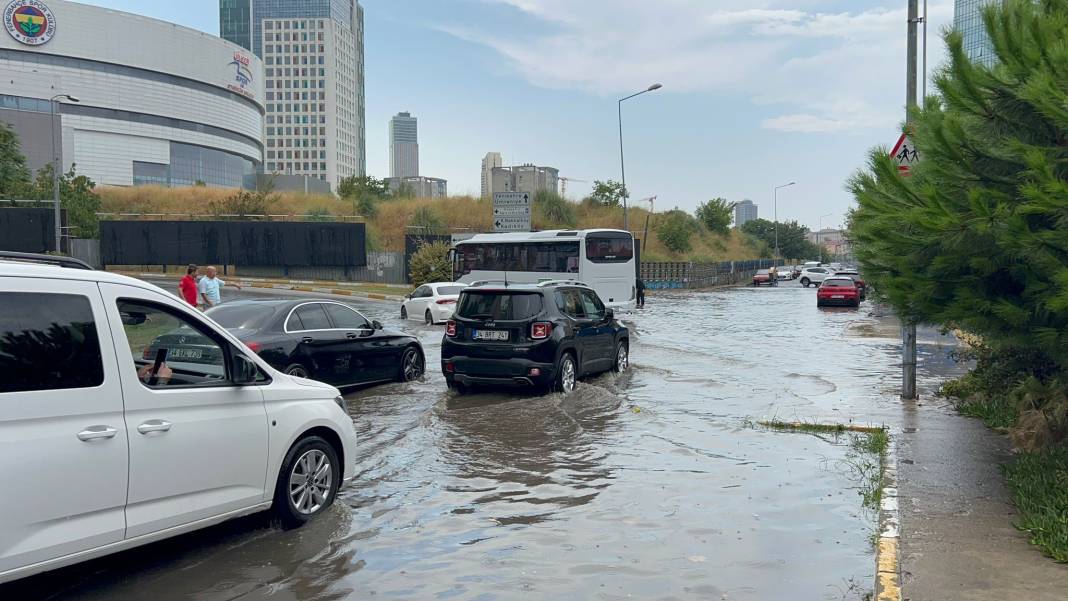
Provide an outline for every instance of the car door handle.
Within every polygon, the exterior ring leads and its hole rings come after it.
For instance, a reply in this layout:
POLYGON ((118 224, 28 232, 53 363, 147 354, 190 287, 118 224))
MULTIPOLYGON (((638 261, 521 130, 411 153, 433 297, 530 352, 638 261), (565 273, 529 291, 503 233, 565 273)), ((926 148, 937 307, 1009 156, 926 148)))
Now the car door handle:
POLYGON ((109 426, 99 425, 88 427, 84 430, 78 433, 77 436, 81 441, 86 441, 86 442, 99 439, 109 439, 115 437, 117 434, 117 429, 109 426))
POLYGON ((137 427, 138 432, 144 435, 155 432, 165 432, 169 431, 172 425, 171 422, 163 420, 150 420, 143 423, 137 427))
POLYGON ((358 334, 350 332, 346 334, 346 336, 347 338, 352 339, 358 338, 358 334))
POLYGON ((303 337, 301 340, 302 343, 311 343, 313 342, 313 338, 309 337, 303 337))

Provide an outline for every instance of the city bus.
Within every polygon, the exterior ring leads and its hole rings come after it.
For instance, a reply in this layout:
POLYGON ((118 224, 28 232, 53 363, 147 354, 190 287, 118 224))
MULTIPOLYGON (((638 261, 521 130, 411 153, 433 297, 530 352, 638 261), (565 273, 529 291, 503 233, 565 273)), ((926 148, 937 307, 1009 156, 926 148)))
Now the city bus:
POLYGON ((455 244, 453 262, 453 276, 457 282, 470 284, 479 281, 503 281, 519 283, 535 283, 552 280, 577 280, 593 288, 608 306, 618 307, 632 305, 636 295, 636 262, 634 238, 630 232, 608 229, 590 229, 586 230, 555 230, 535 232, 479 234, 455 244))

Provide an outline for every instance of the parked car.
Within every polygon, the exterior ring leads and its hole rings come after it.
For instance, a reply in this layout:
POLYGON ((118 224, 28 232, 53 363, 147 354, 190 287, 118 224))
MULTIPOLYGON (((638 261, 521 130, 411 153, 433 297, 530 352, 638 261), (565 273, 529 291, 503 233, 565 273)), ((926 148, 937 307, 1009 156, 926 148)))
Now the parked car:
POLYGON ((555 281, 538 284, 509 285, 491 284, 468 287, 461 294, 455 315, 447 324, 441 351, 442 370, 449 387, 461 392, 478 385, 554 389, 566 393, 574 391, 578 377, 611 370, 622 372, 629 367, 629 330, 615 320, 613 310, 606 307, 595 291, 584 284, 568 281, 555 281))
POLYGON ((817 267, 824 265, 818 261, 807 261, 801 266, 802 270, 817 267))
POLYGON ((287 525, 300 525, 324 512, 334 501, 339 488, 355 476, 356 433, 336 387, 284 375, 250 350, 239 338, 168 292, 142 281, 96 270, 69 258, 0 253, 0 464, 7 483, 0 500, 0 583, 197 530, 243 515, 270 509, 287 525), (169 356, 177 347, 160 344, 147 360, 144 346, 172 330, 199 337, 200 362, 186 355, 169 356))
POLYGON ((853 279, 859 291, 861 301, 866 299, 866 282, 860 277, 859 272, 855 269, 843 269, 835 271, 835 276, 845 276, 853 279))
POLYGON ((426 283, 407 295, 401 307, 401 319, 421 319, 428 325, 445 322, 452 316, 460 292, 466 285, 453 282, 426 283))
MULTIPOLYGON (((239 338, 250 348, 276 369, 290 375, 321 381, 339 387, 345 387, 391 381, 410 381, 422 376, 425 369, 425 354, 417 338, 411 335, 386 329, 379 322, 369 320, 355 309, 341 302, 315 299, 287 300, 268 299, 231 301, 210 309, 205 313, 239 338)), ((187 339, 185 345, 174 344, 176 352, 195 353, 195 339, 187 339)), ((154 342, 146 351, 146 357, 156 347, 154 342)))
POLYGON ((818 285, 831 275, 831 270, 825 267, 809 267, 802 270, 800 277, 800 283, 806 288, 813 284, 818 285))
POLYGON ((789 266, 780 266, 777 271, 777 278, 780 280, 791 280, 794 276, 794 272, 793 267, 789 266))
POLYGON ((777 283, 776 277, 773 271, 769 269, 760 269, 752 277, 752 286, 767 285, 776 285, 777 283))
POLYGON ((824 280, 817 291, 817 307, 832 305, 836 305, 859 306, 861 301, 859 290, 852 278, 832 276, 824 280))

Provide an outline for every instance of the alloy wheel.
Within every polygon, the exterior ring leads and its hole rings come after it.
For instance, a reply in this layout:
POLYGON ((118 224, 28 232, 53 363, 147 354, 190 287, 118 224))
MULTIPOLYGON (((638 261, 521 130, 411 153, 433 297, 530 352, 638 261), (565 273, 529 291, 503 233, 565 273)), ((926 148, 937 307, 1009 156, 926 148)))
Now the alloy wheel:
POLYGON ((325 453, 317 449, 311 449, 303 454, 293 465, 289 479, 289 497, 294 508, 303 515, 311 515, 322 509, 330 495, 333 483, 333 470, 329 459, 325 453))
POLYGON ((419 378, 423 374, 424 368, 423 361, 421 355, 413 349, 409 349, 404 355, 403 364, 403 375, 405 381, 412 381, 419 378))
POLYGON ((561 375, 560 384, 563 393, 568 394, 574 391, 576 383, 576 379, 575 366, 573 360, 569 357, 565 357, 561 366, 561 375))
POLYGON ((617 354, 616 369, 619 372, 623 372, 629 367, 629 353, 626 345, 620 343, 617 354))

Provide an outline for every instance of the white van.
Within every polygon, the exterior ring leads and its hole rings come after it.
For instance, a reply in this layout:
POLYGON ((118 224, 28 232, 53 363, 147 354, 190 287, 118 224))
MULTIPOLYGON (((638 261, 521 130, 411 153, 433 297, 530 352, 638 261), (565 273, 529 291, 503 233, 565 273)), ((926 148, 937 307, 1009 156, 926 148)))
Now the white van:
POLYGON ((227 331, 173 295, 142 281, 90 269, 74 260, 50 257, 0 253, 0 520, 0 583, 192 531, 243 515, 272 508, 285 525, 300 525, 331 506, 340 486, 355 476, 355 430, 337 388, 278 373, 227 331), (147 350, 156 337, 175 332, 206 338, 209 346, 198 358, 147 350))

